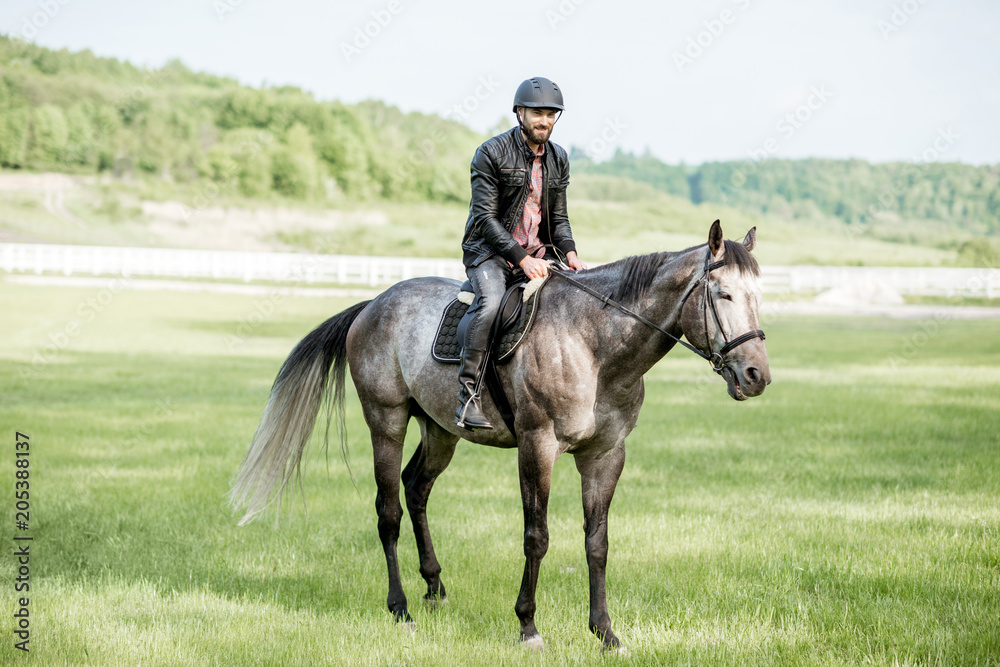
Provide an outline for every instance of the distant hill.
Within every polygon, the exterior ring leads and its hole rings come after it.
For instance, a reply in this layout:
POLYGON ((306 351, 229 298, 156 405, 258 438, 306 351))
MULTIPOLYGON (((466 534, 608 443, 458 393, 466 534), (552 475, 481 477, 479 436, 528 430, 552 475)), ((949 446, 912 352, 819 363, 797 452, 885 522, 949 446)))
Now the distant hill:
MULTIPOLYGON (((193 212, 218 207, 370 208, 401 204, 408 217, 426 203, 448 207, 447 234, 460 235, 469 193, 469 164, 475 148, 486 138, 458 122, 435 115, 405 112, 376 100, 353 105, 318 100, 296 87, 250 88, 231 79, 192 71, 177 60, 153 71, 84 51, 52 50, 0 35, 0 167, 16 172, 58 172, 74 175, 91 190, 52 202, 8 193, 3 217, 11 238, 94 238, 97 222, 112 243, 126 222, 152 219, 144 200, 176 200, 193 212), (27 231, 38 220, 38 231, 27 231)), ((629 214, 614 223, 619 231, 632 224, 636 236, 651 230, 688 233, 721 212, 750 226, 758 217, 773 230, 812 230, 822 238, 859 239, 922 247, 940 253, 921 261, 940 262, 944 252, 966 264, 995 265, 1000 252, 985 236, 1000 234, 1000 166, 974 166, 956 163, 884 163, 825 159, 716 162, 699 165, 668 165, 650 155, 638 156, 620 152, 606 162, 592 163, 580 149, 571 149, 575 229, 600 237, 619 203, 629 214)), ((426 253, 439 251, 425 243, 440 209, 429 209, 419 220, 400 220, 397 236, 426 253)), ((279 234, 286 246, 318 247, 312 236, 290 232, 279 234)), ((359 241, 340 232, 327 235, 324 248, 350 249, 343 244, 359 241)), ((373 229, 359 233, 383 240, 385 231, 373 229)), ((144 230, 132 228, 127 239, 141 238, 144 230)), ((839 255, 825 256, 818 261, 837 261, 839 255)))
POLYGON ((150 175, 177 182, 206 181, 206 194, 230 193, 262 199, 272 195, 301 200, 327 199, 334 196, 447 202, 468 200, 468 166, 471 154, 484 137, 457 122, 430 115, 403 112, 375 100, 355 105, 318 101, 296 87, 254 89, 222 77, 193 72, 176 60, 158 70, 145 70, 115 59, 96 57, 90 52, 55 51, 0 35, 0 167, 75 173, 109 172, 118 175, 150 175))
POLYGON ((874 164, 859 160, 806 159, 706 163, 699 166, 668 165, 651 156, 634 156, 620 151, 610 160, 595 164, 583 157, 581 151, 574 151, 573 173, 598 174, 627 178, 647 184, 660 191, 688 199, 693 203, 711 202, 724 204, 748 212, 774 215, 786 219, 812 220, 830 216, 863 232, 892 222, 900 241, 905 241, 910 230, 900 223, 935 223, 959 228, 971 234, 1000 234, 1000 165, 986 166, 932 162, 921 164, 905 162, 874 164))

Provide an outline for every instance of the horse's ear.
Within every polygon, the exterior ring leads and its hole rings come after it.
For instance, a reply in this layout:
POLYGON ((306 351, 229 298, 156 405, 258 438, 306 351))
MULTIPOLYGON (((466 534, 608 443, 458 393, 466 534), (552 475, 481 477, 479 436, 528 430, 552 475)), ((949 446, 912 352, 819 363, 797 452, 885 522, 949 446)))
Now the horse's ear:
POLYGON ((748 232, 743 240, 743 244, 748 251, 752 251, 755 247, 756 243, 756 227, 752 227, 748 232))
POLYGON ((720 220, 717 219, 712 225, 709 232, 708 247, 714 259, 718 260, 721 256, 724 245, 723 233, 722 230, 720 220))

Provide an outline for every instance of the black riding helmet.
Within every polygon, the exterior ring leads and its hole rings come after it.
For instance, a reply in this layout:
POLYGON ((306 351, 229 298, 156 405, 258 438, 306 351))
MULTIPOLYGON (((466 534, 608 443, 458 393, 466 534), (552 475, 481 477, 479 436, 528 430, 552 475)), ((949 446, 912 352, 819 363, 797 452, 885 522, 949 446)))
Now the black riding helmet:
POLYGON ((565 111, 562 92, 554 82, 544 77, 535 77, 523 81, 516 90, 513 103, 513 111, 517 114, 517 107, 544 108, 553 108, 561 111, 565 111))

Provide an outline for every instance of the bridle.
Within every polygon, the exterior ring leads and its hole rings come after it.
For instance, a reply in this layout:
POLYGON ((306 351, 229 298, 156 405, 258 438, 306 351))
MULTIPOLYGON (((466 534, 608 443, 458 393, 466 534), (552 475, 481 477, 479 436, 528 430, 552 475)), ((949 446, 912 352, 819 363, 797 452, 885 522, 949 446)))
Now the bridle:
POLYGON ((708 312, 711 311, 715 323, 724 340, 724 344, 718 351, 707 353, 680 339, 648 319, 571 277, 565 270, 557 266, 550 266, 550 271, 585 292, 629 316, 667 336, 709 362, 716 373, 723 374, 725 355, 740 345, 756 338, 765 339, 764 331, 757 329, 743 334, 731 340, 727 336, 721 323, 709 283, 710 272, 724 265, 725 260, 709 263, 711 253, 706 257, 703 273, 696 283, 686 293, 680 305, 682 311, 687 300, 700 283, 703 287, 704 295, 703 313, 705 326, 706 346, 711 352, 712 346, 708 331, 708 312))
POLYGON ((704 273, 700 281, 703 285, 703 299, 708 305, 703 305, 703 312, 706 341, 706 347, 711 351, 711 341, 708 331, 708 311, 711 310, 716 326, 724 339, 724 346, 717 352, 711 353, 707 358, 712 364, 713 370, 720 374, 724 366, 723 357, 738 346, 753 339, 758 338, 765 341, 765 333, 760 329, 747 332, 729 341, 718 314, 713 294, 709 284, 709 275, 711 271, 724 265, 725 261, 720 261, 710 264, 706 256, 704 273))

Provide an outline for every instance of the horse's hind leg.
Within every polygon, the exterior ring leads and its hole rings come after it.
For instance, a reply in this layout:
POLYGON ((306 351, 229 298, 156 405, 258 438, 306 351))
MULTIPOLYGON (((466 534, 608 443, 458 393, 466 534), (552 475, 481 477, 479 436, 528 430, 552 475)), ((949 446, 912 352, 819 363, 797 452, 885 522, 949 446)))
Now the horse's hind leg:
POLYGON ((405 404, 393 407, 374 406, 362 403, 371 432, 374 460, 374 474, 377 487, 377 493, 375 505, 378 516, 378 531, 386 559, 389 583, 387 602, 388 608, 398 622, 413 623, 408 611, 406 597, 402 588, 397 555, 397 546, 402 515, 402 508, 399 498, 399 485, 404 439, 409 412, 405 404))
POLYGON ((420 560, 420 572, 427 583, 428 589, 424 599, 430 602, 437 602, 446 600, 446 590, 440 580, 441 568, 434 551, 426 516, 426 504, 434 482, 451 461, 458 438, 443 429, 427 417, 419 417, 421 432, 421 442, 402 474, 407 506, 413 526, 420 560))

